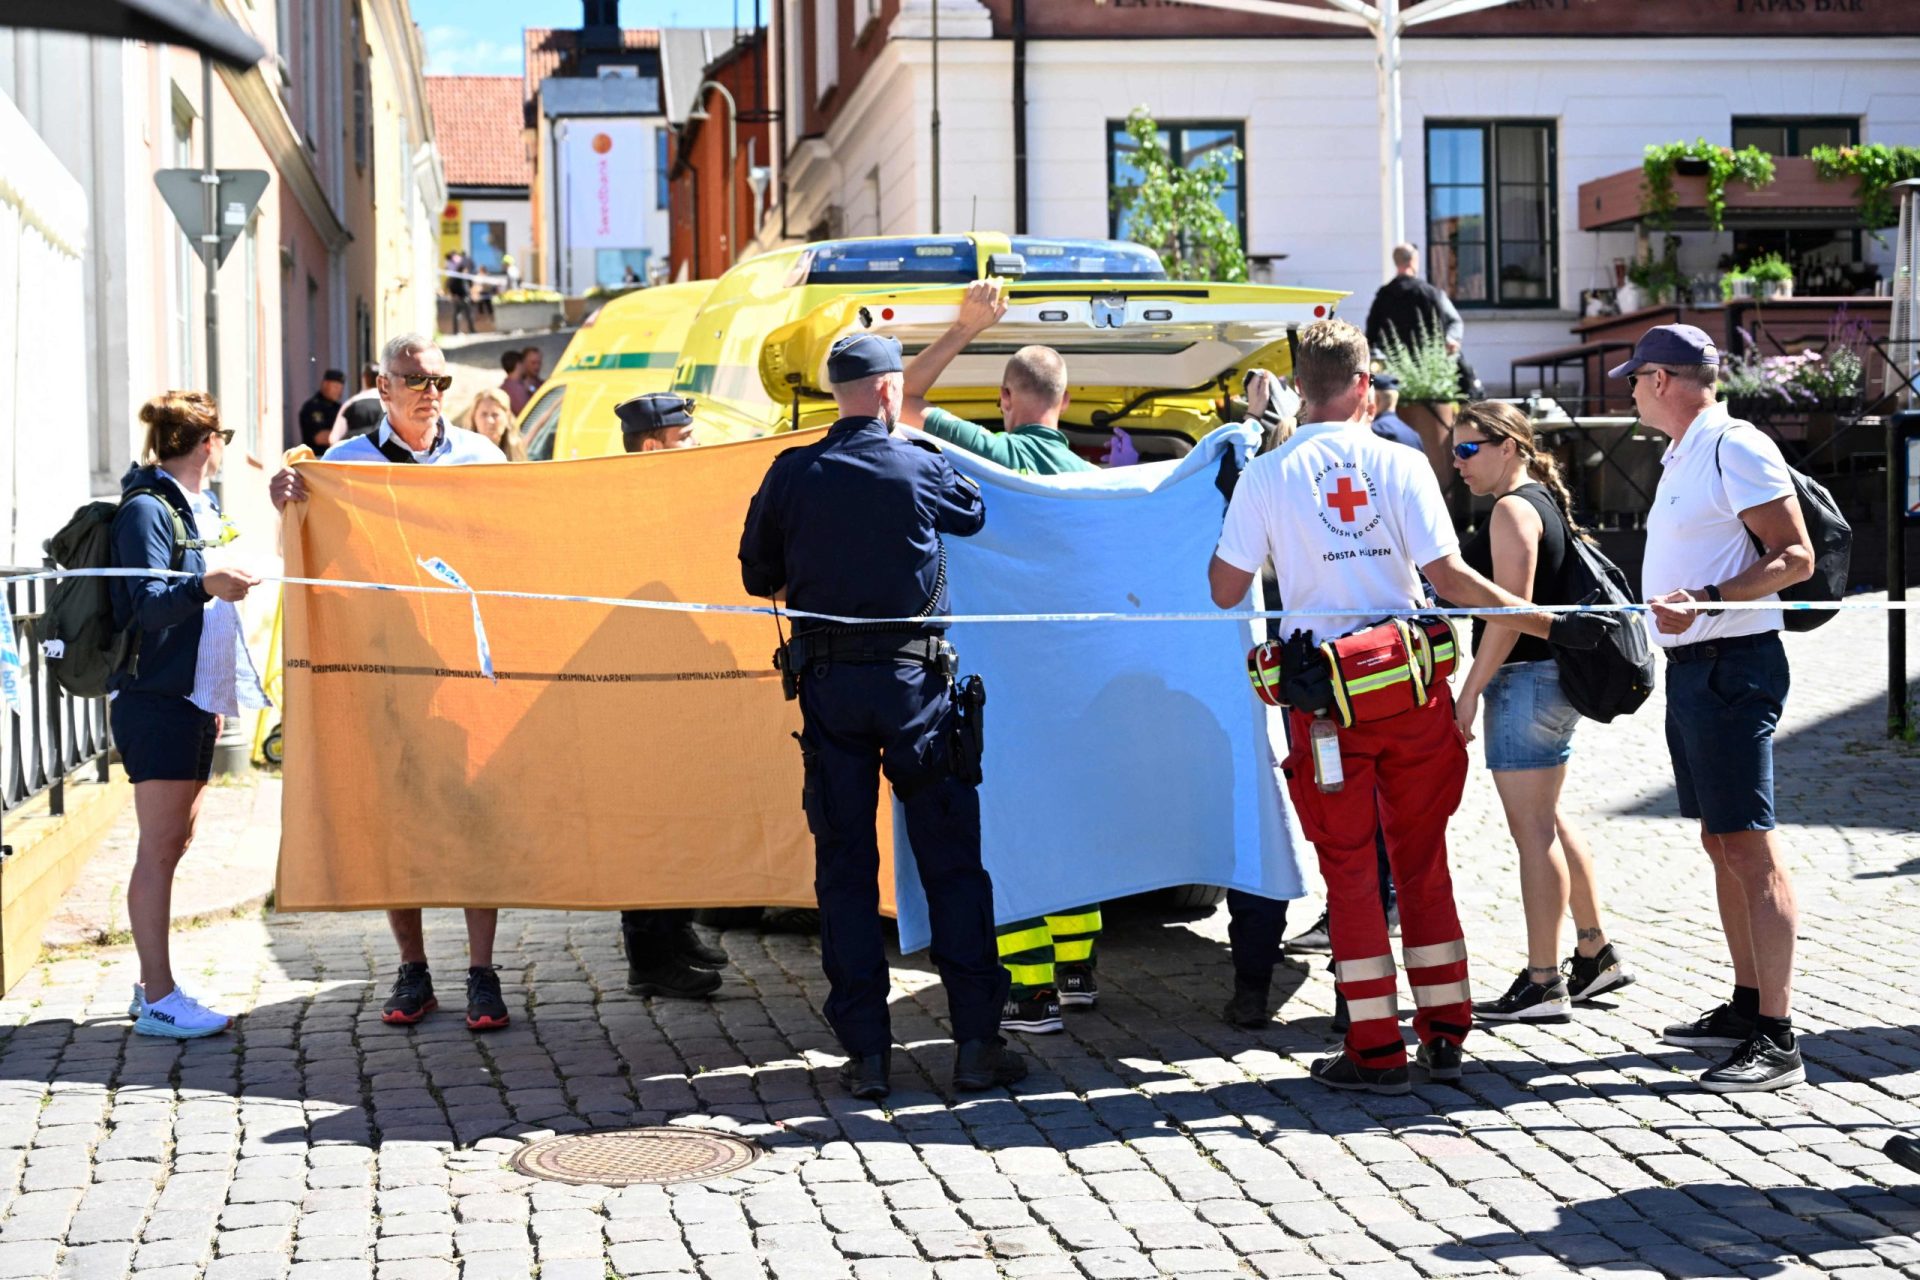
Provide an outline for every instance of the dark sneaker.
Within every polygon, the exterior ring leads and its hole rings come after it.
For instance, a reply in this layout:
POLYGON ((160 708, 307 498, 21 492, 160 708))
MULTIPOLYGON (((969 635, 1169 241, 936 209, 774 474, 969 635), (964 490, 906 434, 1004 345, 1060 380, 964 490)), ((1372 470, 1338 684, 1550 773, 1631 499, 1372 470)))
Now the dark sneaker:
POLYGON ((1689 1023, 1668 1025, 1660 1037, 1665 1043, 1691 1049, 1738 1049, 1745 1045, 1757 1030, 1753 1021, 1735 1011, 1730 1004, 1721 1004, 1689 1023))
POLYGON ((1343 1051, 1315 1062, 1310 1071, 1312 1079, 1335 1089, 1367 1092, 1383 1095, 1403 1095, 1411 1092, 1409 1069, 1406 1065, 1378 1068, 1370 1068, 1359 1065, 1343 1051))
POLYGON ((705 999, 721 988, 723 980, 720 974, 712 970, 694 967, 677 953, 647 955, 639 959, 629 958, 627 989, 630 993, 645 997, 677 999, 705 999))
POLYGON ((1463 1053, 1461 1047, 1452 1041, 1437 1038, 1421 1045, 1416 1057, 1416 1064, 1423 1069, 1431 1081, 1457 1081, 1461 1078, 1463 1069, 1463 1053))
POLYGON ((1004 1030, 1041 1034, 1062 1031, 1061 1003, 1053 988, 1042 988, 1023 997, 1011 996, 1004 1006, 1000 1026, 1004 1030))
POLYGON ((1320 917, 1304 931, 1285 941, 1284 948, 1289 951, 1326 952, 1331 951, 1329 912, 1323 911, 1320 917))
POLYGON ((1906 1135, 1896 1135, 1888 1140, 1883 1147, 1883 1153, 1897 1163, 1911 1172, 1920 1174, 1920 1139, 1906 1135))
POLYGON ((1767 1035, 1755 1032, 1727 1061, 1703 1074, 1699 1082, 1702 1088, 1714 1093, 1765 1092, 1805 1083, 1805 1070, 1797 1041, 1790 1047, 1781 1047, 1767 1035))
POLYGON ((1563 1023, 1570 1020, 1570 999, 1565 981, 1557 976, 1548 985, 1532 982, 1527 969, 1523 968, 1509 988, 1502 996, 1492 1001, 1476 1002, 1473 1006, 1474 1015, 1489 1021, 1521 1021, 1563 1023))
POLYGON ((466 988, 467 999, 466 1024, 470 1030, 492 1030, 506 1027, 509 1022, 508 1010, 503 998, 498 971, 490 965, 469 967, 466 988))
POLYGON ((872 1101, 886 1098, 890 1093, 890 1050, 880 1053, 850 1058, 840 1069, 839 1076, 842 1086, 855 1098, 872 1101))
POLYGON ((1271 1020, 1268 989, 1236 982, 1233 995, 1222 1011, 1222 1019, 1234 1026, 1249 1029, 1258 1029, 1267 1026, 1271 1020))
POLYGON ((954 1089, 965 1092, 978 1091, 1016 1083, 1026 1077, 1028 1069, 1024 1059, 997 1039, 967 1041, 957 1046, 952 1082, 954 1089))
POLYGON ((1606 992, 1626 987, 1636 982, 1636 976, 1627 967, 1609 942, 1592 958, 1580 956, 1577 952, 1566 959, 1563 969, 1571 1000, 1577 1002, 1588 1000, 1606 992))
POLYGON ((1093 969, 1089 966, 1077 965, 1056 966, 1059 1004, 1063 1007, 1091 1008, 1097 1003, 1099 990, 1093 969))
POLYGON ((717 969, 726 965, 730 959, 724 950, 706 943, 696 933, 691 923, 682 925, 669 941, 671 949, 690 964, 710 969, 717 969))
POLYGON ((434 992, 428 964, 424 962, 400 964, 396 979, 382 1013, 383 1022, 396 1025, 413 1025, 438 1007, 434 992))

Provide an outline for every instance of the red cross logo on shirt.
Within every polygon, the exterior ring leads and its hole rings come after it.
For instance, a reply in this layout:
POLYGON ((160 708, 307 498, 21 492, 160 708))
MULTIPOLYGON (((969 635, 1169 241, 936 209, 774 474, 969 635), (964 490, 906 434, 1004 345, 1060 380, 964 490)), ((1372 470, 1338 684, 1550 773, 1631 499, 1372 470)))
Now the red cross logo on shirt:
POLYGON ((1351 477, 1342 474, 1332 492, 1326 495, 1327 505, 1339 511, 1343 523, 1351 523, 1356 517, 1357 508, 1369 504, 1369 499, 1366 493, 1354 488, 1351 477))

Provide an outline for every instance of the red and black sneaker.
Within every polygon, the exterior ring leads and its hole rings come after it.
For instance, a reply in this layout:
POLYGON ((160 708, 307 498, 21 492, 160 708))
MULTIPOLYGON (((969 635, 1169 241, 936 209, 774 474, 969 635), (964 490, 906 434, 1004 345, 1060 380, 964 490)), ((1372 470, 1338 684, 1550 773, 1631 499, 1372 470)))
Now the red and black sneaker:
POLYGON ((389 998, 383 1009, 382 1022, 395 1025, 413 1025, 438 1007, 427 962, 401 963, 389 998))
POLYGON ((468 969, 466 1025, 470 1030, 492 1030, 506 1027, 509 1022, 509 1014, 503 998, 498 973, 492 966, 475 966, 468 969))

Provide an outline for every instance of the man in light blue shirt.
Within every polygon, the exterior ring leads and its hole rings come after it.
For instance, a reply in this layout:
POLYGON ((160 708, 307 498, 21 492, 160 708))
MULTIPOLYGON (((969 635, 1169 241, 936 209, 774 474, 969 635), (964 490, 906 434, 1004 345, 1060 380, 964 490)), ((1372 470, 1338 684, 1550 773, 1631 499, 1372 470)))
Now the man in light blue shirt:
MULTIPOLYGON (((392 338, 383 349, 378 386, 386 413, 375 431, 348 439, 327 450, 327 462, 415 465, 452 465, 506 462, 503 452, 484 436, 448 424, 443 413, 444 398, 452 383, 444 354, 426 335, 408 334, 392 338)), ((420 908, 388 910, 389 922, 402 958, 397 978, 383 1012, 383 1021, 401 1026, 416 1023, 437 1007, 427 961, 420 908)), ((496 909, 469 908, 465 911, 469 951, 466 1023, 471 1030, 488 1030, 507 1026, 509 1017, 492 957, 498 914, 496 909)), ((275 474, 269 493, 277 510, 309 495, 296 469, 288 467, 275 474)))

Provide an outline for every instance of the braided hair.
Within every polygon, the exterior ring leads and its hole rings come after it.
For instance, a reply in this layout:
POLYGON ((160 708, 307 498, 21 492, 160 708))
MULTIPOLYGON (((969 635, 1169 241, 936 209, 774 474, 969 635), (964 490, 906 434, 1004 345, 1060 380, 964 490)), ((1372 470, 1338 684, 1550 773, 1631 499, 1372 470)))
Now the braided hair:
POLYGON ((1470 426, 1490 440, 1512 441, 1525 463, 1528 476, 1548 489, 1575 535, 1585 537, 1585 531, 1574 521, 1572 497, 1557 460, 1540 449, 1531 420, 1519 407, 1503 401, 1484 400, 1469 404, 1460 413, 1457 425, 1470 426))

